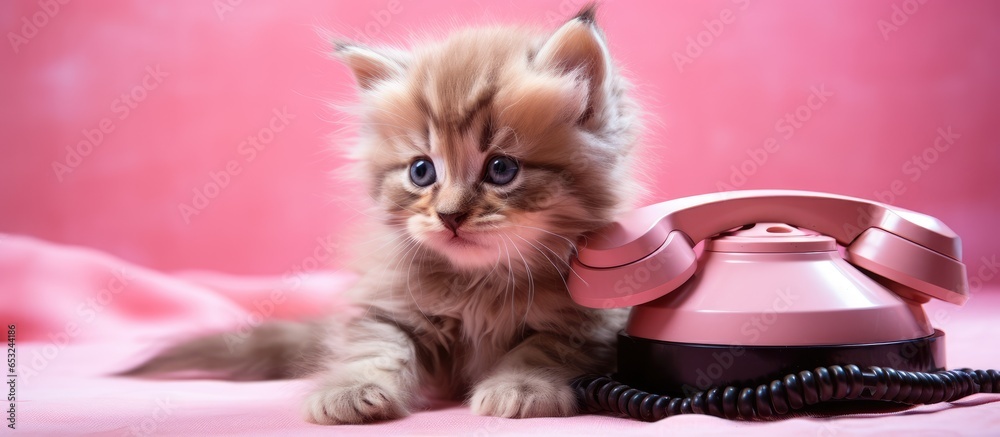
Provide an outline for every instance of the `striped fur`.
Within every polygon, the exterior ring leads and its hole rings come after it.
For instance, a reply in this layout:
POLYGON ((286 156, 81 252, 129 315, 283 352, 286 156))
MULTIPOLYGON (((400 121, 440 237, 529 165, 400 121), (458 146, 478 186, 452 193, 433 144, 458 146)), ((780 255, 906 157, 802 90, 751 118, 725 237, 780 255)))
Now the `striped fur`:
MULTIPOLYGON (((358 264, 364 274, 351 293, 362 315, 349 319, 330 318, 321 335, 299 336, 319 343, 309 349, 297 344, 292 350, 324 350, 324 358, 299 369, 315 369, 316 389, 305 401, 306 419, 320 424, 359 423, 404 416, 429 396, 466 399, 475 413, 506 417, 568 416, 576 410, 568 381, 582 373, 613 371, 615 333, 624 325, 625 313, 619 310, 598 311, 579 307, 570 300, 565 285, 569 259, 580 236, 605 224, 629 204, 638 190, 629 168, 638 131, 637 109, 626 94, 627 86, 612 61, 590 7, 551 34, 527 28, 492 27, 465 29, 442 41, 421 46, 408 52, 360 47, 347 42, 337 43, 337 54, 355 73, 362 98, 362 130, 358 148, 353 151, 382 220, 358 249, 358 264), (521 170, 506 186, 484 182, 485 165, 498 155, 515 158, 521 170), (419 158, 433 161, 438 181, 420 188, 409 179, 409 165, 419 158), (455 231, 446 227, 437 213, 463 211, 468 216, 455 231)), ((232 360, 268 361, 252 352, 232 360)), ((270 369, 266 376, 295 373, 270 369)), ((162 362, 154 370, 171 368, 162 362)))

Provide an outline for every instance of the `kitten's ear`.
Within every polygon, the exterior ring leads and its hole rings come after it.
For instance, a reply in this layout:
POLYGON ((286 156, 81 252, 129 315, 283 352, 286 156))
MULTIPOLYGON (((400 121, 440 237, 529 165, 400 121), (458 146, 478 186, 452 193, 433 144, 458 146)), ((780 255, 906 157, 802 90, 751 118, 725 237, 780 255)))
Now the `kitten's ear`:
POLYGON ((575 17, 559 28, 542 47, 536 56, 536 65, 549 68, 555 68, 563 72, 581 70, 593 82, 601 82, 605 75, 608 54, 603 38, 595 22, 595 7, 591 5, 583 10, 575 17))
POLYGON ((335 55, 345 63, 352 71, 359 86, 365 90, 373 88, 380 81, 401 77, 405 71, 405 61, 399 53, 385 53, 366 47, 346 42, 336 42, 335 47, 335 55))
POLYGON ((589 82, 591 95, 589 111, 595 111, 600 103, 600 90, 609 72, 609 54, 603 37, 595 22, 595 5, 591 4, 562 26, 545 42, 535 57, 535 63, 538 67, 557 70, 563 73, 578 72, 589 82))

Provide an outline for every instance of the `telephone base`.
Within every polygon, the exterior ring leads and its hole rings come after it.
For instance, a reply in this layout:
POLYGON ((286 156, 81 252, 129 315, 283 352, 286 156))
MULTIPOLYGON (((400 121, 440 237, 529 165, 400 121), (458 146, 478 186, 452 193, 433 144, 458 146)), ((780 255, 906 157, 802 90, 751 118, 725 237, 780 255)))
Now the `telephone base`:
POLYGON ((873 366, 888 367, 904 371, 931 373, 945 369, 944 331, 935 330, 933 334, 921 338, 880 343, 837 345, 789 346, 714 345, 662 341, 630 336, 621 331, 618 337, 618 371, 616 378, 628 385, 645 391, 672 396, 686 396, 715 387, 735 386, 739 387, 752 386, 768 382, 792 372, 837 364, 853 364, 863 367, 873 366))

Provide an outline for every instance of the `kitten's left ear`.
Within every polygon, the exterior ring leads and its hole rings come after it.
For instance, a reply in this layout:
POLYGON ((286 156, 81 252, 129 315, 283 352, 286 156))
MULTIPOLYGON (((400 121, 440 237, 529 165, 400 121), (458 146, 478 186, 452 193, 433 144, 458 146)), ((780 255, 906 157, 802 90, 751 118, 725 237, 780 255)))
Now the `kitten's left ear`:
POLYGON ((377 50, 347 42, 336 42, 335 47, 335 55, 343 61, 352 71, 360 87, 366 90, 373 88, 380 81, 393 79, 402 76, 405 71, 405 61, 399 53, 391 53, 377 50))
POLYGON ((535 65, 544 68, 555 69, 561 73, 578 72, 589 82, 590 99, 587 116, 598 110, 603 102, 602 93, 604 83, 610 68, 610 57, 603 37, 595 22, 595 6, 591 5, 582 10, 578 15, 559 28, 545 43, 535 57, 535 65))

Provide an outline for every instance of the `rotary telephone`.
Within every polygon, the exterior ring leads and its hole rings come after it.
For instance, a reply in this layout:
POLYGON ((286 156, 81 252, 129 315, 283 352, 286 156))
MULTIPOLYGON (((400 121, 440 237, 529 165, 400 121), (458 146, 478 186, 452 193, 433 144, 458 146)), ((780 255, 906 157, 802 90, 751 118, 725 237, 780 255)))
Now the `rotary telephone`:
POLYGON ((677 414, 696 413, 736 419, 766 418, 843 401, 861 406, 881 400, 909 405, 950 401, 979 392, 1000 393, 1000 374, 995 370, 945 370, 944 333, 932 327, 921 305, 934 298, 962 306, 968 299, 968 285, 959 236, 935 217, 884 204, 840 195, 792 190, 747 190, 686 197, 640 208, 585 238, 571 264, 568 286, 572 298, 580 305, 595 308, 633 307, 626 327, 619 335, 617 375, 585 375, 572 383, 583 407, 651 421, 677 414), (700 257, 695 246, 704 241, 700 257))

